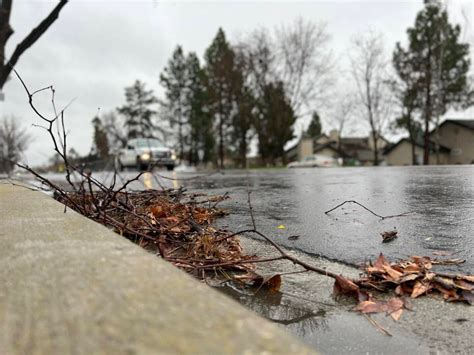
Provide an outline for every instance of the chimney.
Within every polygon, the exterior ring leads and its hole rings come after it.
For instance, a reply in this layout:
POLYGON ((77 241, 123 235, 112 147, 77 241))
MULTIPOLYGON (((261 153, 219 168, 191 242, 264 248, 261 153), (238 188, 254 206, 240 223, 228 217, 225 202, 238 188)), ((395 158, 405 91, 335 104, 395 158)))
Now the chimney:
POLYGON ((338 143, 339 139, 339 131, 336 129, 334 129, 329 132, 329 137, 330 141, 334 141, 334 142, 338 143))

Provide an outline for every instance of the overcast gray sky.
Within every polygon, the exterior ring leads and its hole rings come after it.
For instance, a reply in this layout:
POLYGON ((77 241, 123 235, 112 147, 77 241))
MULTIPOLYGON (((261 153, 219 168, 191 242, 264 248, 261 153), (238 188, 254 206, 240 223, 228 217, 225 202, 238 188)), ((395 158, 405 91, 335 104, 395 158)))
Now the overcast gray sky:
MULTIPOLYGON (((162 93, 158 80, 159 75, 176 45, 181 44, 186 51, 195 51, 202 58, 203 53, 214 37, 219 26, 223 27, 230 40, 240 37, 258 27, 272 28, 292 21, 299 16, 315 22, 325 22, 331 38, 329 45, 339 62, 338 70, 345 70, 347 53, 351 38, 356 34, 370 29, 384 33, 386 49, 389 56, 397 41, 406 42, 406 28, 413 25, 416 14, 423 6, 423 0, 387 1, 308 1, 304 2, 288 1, 214 1, 100 0, 71 0, 62 10, 59 18, 42 38, 22 56, 16 68, 32 90, 53 84, 56 89, 57 106, 62 107, 71 100, 76 99, 66 112, 70 144, 83 155, 89 151, 92 143, 92 128, 91 121, 99 107, 102 112, 114 109, 124 102, 124 87, 132 84, 135 79, 140 79, 158 94, 162 93)), ((51 145, 44 132, 30 125, 38 120, 28 107, 27 98, 18 81, 12 78, 4 87, 5 101, 0 103, 0 116, 12 114, 21 118, 23 124, 35 139, 27 153, 27 158, 30 164, 44 163, 52 154, 51 145)), ((55 5, 57 1, 14 0, 11 21, 15 32, 8 44, 7 54, 11 53, 16 45, 55 5)), ((452 19, 466 26, 464 16, 473 19, 473 3, 467 0, 450 0, 449 4, 452 19)), ((36 97, 42 109, 49 109, 49 96, 36 97)), ((472 34, 468 25, 464 39, 474 45, 472 34)), ((474 116, 474 110, 455 114, 462 117, 474 116)), ((342 87, 348 84, 341 81, 337 84, 342 87)), ((326 123, 325 130, 330 128, 326 123)))

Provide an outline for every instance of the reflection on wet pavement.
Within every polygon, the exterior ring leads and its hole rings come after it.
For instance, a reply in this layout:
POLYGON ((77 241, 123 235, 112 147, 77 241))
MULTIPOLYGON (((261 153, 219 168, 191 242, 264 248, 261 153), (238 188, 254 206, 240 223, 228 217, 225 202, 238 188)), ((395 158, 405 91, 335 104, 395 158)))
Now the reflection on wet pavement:
MULTIPOLYGON (((405 258, 411 255, 432 255, 437 251, 450 251, 458 258, 467 259, 464 265, 445 267, 446 271, 474 272, 474 238, 474 166, 469 166, 397 167, 251 171, 248 178, 252 194, 252 202, 259 229, 271 235, 282 245, 351 264, 359 264, 368 259, 373 259, 381 252, 392 258, 405 258), (323 212, 345 200, 356 200, 381 215, 392 215, 407 212, 414 212, 408 216, 381 220, 356 205, 346 205, 328 215, 323 212), (380 233, 389 230, 398 230, 398 239, 390 243, 382 244, 380 233), (296 241, 287 240, 290 235, 301 235, 296 241), (279 224, 284 224, 287 229, 277 230, 279 224)), ((203 190, 213 194, 228 192, 232 198, 223 205, 231 210, 231 215, 221 222, 235 230, 250 227, 250 222, 247 203, 247 174, 242 170, 200 180, 186 181, 180 183, 190 190, 203 190)))
MULTIPOLYGON (((443 271, 470 273, 474 272, 474 171, 474 166, 429 166, 425 167, 377 167, 277 170, 230 171, 212 175, 205 174, 195 179, 196 174, 156 171, 144 174, 140 181, 130 185, 131 189, 159 188, 163 186, 171 188, 185 187, 189 191, 216 194, 229 193, 230 199, 221 204, 232 213, 218 223, 235 231, 251 227, 247 202, 247 183, 252 191, 252 203, 258 228, 281 245, 349 264, 356 265, 375 258, 382 252, 390 258, 406 258, 411 255, 422 255, 437 257, 432 252, 443 251, 466 260, 466 264, 444 267, 443 271), (347 204, 327 215, 323 212, 346 200, 355 200, 381 215, 392 215, 408 212, 414 212, 404 217, 381 220, 355 204, 347 204), (398 230, 398 238, 392 242, 382 244, 381 232, 398 230), (300 236, 295 240, 288 240, 293 235, 300 236), (284 225, 286 229, 278 229, 278 225, 284 225)), ((111 180, 111 173, 93 173, 101 181, 111 180)), ((135 176, 136 172, 121 173, 121 179, 126 180, 135 176)))

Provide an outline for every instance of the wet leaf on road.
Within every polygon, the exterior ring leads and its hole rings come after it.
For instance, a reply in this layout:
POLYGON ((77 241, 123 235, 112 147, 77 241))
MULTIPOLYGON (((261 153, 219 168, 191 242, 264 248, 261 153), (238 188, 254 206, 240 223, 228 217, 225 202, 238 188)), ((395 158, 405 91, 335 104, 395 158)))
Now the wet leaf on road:
POLYGON ((395 321, 399 320, 403 312, 404 304, 404 300, 398 297, 393 297, 387 301, 383 301, 369 300, 361 302, 352 310, 357 311, 365 314, 374 313, 385 313, 391 316, 395 321))
POLYGON ((382 238, 382 242, 385 243, 390 242, 397 238, 398 237, 397 233, 399 232, 395 230, 391 230, 393 231, 386 231, 382 233, 381 234, 382 238))
POLYGON ((343 295, 351 296, 357 299, 360 298, 358 294, 360 290, 358 286, 352 281, 343 277, 344 276, 338 275, 337 275, 335 279, 335 281, 333 291, 333 295, 336 297, 343 295))

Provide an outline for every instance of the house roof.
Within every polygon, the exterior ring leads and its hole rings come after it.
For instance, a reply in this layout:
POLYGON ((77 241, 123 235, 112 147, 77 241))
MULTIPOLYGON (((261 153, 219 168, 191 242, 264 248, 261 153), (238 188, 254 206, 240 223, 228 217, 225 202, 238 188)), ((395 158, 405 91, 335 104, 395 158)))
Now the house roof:
MULTIPOLYGON (((398 147, 401 143, 406 142, 410 144, 411 144, 410 140, 407 138, 402 138, 396 143, 390 146, 384 151, 384 155, 388 154, 398 147)), ((440 150, 438 150, 442 153, 450 153, 451 149, 445 146, 441 145, 440 146, 440 150)), ((420 141, 415 141, 415 145, 421 148, 424 148, 424 143, 420 141)), ((435 150, 435 142, 431 141, 430 142, 430 150, 435 150)))
MULTIPOLYGON (((300 139, 287 149, 286 149, 285 153, 288 153, 297 148, 300 143, 302 139, 306 138, 310 138, 312 137, 307 137, 304 133, 300 138, 300 139)), ((325 134, 323 133, 315 137, 314 137, 313 141, 315 142, 322 137, 330 138, 325 134)))
POLYGON ((440 126, 440 127, 448 123, 450 123, 458 125, 471 130, 474 130, 474 119, 446 119, 440 126))
POLYGON ((328 141, 330 142, 325 142, 327 143, 320 144, 314 147, 313 152, 315 154, 320 151, 324 149, 330 149, 335 152, 339 154, 343 157, 347 155, 346 154, 338 149, 336 145, 336 142, 332 141, 328 141))
MULTIPOLYGON (((438 126, 441 127, 450 123, 459 126, 470 130, 474 130, 474 119, 446 119, 438 126)), ((430 135, 436 132, 436 127, 430 131, 430 135)))

